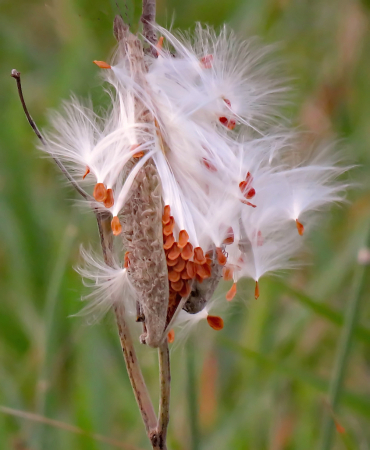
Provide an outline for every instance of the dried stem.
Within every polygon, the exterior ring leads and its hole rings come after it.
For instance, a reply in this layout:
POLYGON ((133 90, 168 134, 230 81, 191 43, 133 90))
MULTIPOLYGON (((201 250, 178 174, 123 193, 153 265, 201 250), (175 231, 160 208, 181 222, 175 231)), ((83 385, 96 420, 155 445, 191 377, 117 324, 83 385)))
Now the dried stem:
MULTIPOLYGON (((44 146, 46 147, 46 142, 44 138, 40 132, 36 124, 29 113, 28 109, 25 102, 22 89, 20 73, 15 68, 11 72, 11 76, 16 80, 17 84, 18 92, 21 103, 25 114, 27 118, 29 123, 33 129, 36 135, 44 146)), ((93 201, 94 199, 82 189, 70 174, 62 163, 57 157, 53 156, 54 160, 62 172, 68 180, 81 196, 86 200, 93 201)))
MULTIPOLYGON (((124 310, 122 305, 116 306, 114 310, 116 317, 120 340, 130 381, 145 425, 148 436, 151 441, 158 435, 157 430, 157 419, 154 410, 136 355, 133 343, 124 315, 124 310)), ((97 221, 103 256, 105 263, 111 267, 113 266, 113 237, 110 225, 110 216, 104 212, 99 212, 92 204, 97 221)), ((36 135, 45 146, 46 142, 28 111, 23 95, 20 76, 19 72, 13 68, 11 76, 16 79, 18 90, 20 100, 27 118, 36 135)), ((60 161, 54 157, 54 160, 75 189, 87 200, 93 200, 93 198, 83 190, 80 187, 60 161)))
MULTIPOLYGON (((124 308, 122 304, 117 304, 114 309, 122 349, 128 374, 141 415, 148 435, 150 439, 152 435, 156 433, 157 421, 153 406, 139 365, 135 350, 128 326, 126 322, 124 308)), ((102 218, 98 213, 97 217, 99 232, 104 260, 107 265, 113 267, 113 256, 112 252, 113 242, 113 236, 111 231, 109 218, 102 218)))
POLYGON ((167 336, 161 345, 158 349, 160 379, 160 399, 157 432, 157 448, 161 450, 165 450, 167 449, 166 445, 167 429, 169 421, 170 401, 170 384, 171 380, 170 367, 170 359, 167 338, 167 336))

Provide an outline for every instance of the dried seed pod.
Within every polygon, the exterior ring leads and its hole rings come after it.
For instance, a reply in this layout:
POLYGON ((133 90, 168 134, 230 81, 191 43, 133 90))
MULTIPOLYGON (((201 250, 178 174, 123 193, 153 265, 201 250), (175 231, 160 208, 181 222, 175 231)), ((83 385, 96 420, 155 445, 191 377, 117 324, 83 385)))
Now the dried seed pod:
MULTIPOLYGON (((141 309, 144 315, 145 331, 140 338, 141 342, 157 348, 163 341, 169 301, 169 286, 166 256, 163 247, 162 220, 163 211, 162 190, 158 172, 153 162, 150 158, 139 171, 131 188, 130 195, 121 212, 123 245, 130 253, 130 264, 128 270, 128 275, 131 283, 137 292, 141 309)), ((125 52, 129 55, 131 75, 134 80, 144 87, 145 83, 144 75, 145 69, 142 44, 137 37, 125 30, 116 29, 115 34, 119 42, 120 51, 125 52)), ((144 108, 139 99, 136 99, 137 122, 154 122, 152 115, 144 108)), ((132 159, 125 167, 124 172, 128 175, 138 160, 132 159)), ((174 226, 170 223, 169 229, 174 226)), ((172 229, 168 234, 172 233, 172 229)))

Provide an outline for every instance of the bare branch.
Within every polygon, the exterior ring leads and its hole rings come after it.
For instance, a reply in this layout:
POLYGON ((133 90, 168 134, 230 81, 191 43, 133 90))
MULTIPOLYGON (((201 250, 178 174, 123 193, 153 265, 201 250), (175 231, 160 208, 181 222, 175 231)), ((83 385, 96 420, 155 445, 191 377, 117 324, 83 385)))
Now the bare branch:
MULTIPOLYGON (((15 68, 11 72, 11 76, 16 80, 18 91, 19 97, 25 114, 27 118, 29 123, 40 141, 46 147, 47 145, 45 140, 31 116, 26 105, 24 98, 22 89, 20 73, 15 68)), ((91 196, 83 190, 69 173, 67 169, 59 159, 54 156, 52 157, 62 172, 78 193, 86 200, 90 201, 94 201, 93 197, 91 196)))

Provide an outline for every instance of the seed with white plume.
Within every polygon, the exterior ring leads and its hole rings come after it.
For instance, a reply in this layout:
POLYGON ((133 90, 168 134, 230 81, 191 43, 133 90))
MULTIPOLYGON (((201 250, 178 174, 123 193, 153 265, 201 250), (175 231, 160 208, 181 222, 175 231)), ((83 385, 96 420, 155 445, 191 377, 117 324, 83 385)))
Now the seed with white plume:
MULTIPOLYGON (((108 310, 112 300, 125 296, 121 285, 126 284, 144 317, 146 332, 141 339, 152 346, 158 346, 174 324, 205 317, 214 329, 222 329, 222 319, 209 314, 211 298, 221 278, 234 281, 226 297, 230 302, 237 293, 237 281, 247 276, 255 281, 255 298, 259 296, 259 278, 266 273, 293 266, 292 258, 302 244, 302 236, 312 220, 314 212, 331 202, 340 201, 346 186, 335 180, 346 169, 339 166, 331 148, 310 159, 297 160, 299 140, 295 132, 283 128, 279 111, 285 89, 280 81, 269 75, 275 71, 268 61, 269 50, 258 48, 254 41, 240 41, 225 26, 218 34, 210 28, 197 25, 194 33, 177 34, 157 26, 157 32, 162 35, 154 52, 144 58, 141 42, 122 25, 118 49, 112 62, 94 61, 103 70, 110 87, 111 107, 101 118, 94 113, 90 103, 83 104, 75 98, 65 104, 64 113, 53 117, 54 131, 48 134, 48 152, 58 157, 92 189, 96 202, 94 206, 112 215, 112 234, 121 236, 126 255, 123 269, 111 269, 84 254, 95 269, 90 275, 96 282, 96 304, 108 310)), ((90 273, 87 268, 81 273, 88 278, 90 273)))

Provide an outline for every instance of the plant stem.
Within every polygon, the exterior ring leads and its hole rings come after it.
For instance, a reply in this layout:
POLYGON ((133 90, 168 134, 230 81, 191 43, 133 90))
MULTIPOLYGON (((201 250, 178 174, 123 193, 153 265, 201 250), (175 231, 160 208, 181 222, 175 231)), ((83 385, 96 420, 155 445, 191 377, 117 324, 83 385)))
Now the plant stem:
MULTIPOLYGON (((126 322, 124 308, 122 304, 118 303, 114 309, 122 349, 128 374, 141 415, 149 438, 156 432, 157 421, 153 406, 138 362, 135 349, 133 343, 128 326, 126 322)), ((113 236, 110 227, 110 219, 106 217, 102 218, 100 214, 96 214, 98 223, 99 232, 104 260, 107 265, 113 267, 112 240, 113 236)))
POLYGON ((157 448, 161 450, 167 450, 166 443, 167 429, 169 421, 170 399, 170 384, 171 380, 170 367, 170 361, 167 337, 166 337, 161 345, 158 349, 160 381, 160 398, 158 419, 157 432, 157 448))
MULTIPOLYGON (((350 298, 345 315, 345 319, 337 350, 336 360, 334 365, 332 377, 329 388, 329 403, 334 413, 339 404, 341 392, 351 348, 352 341, 360 307, 361 293, 362 284, 366 268, 364 265, 358 264, 355 270, 350 298)), ((331 416, 327 414, 324 420, 321 445, 320 450, 330 450, 333 436, 333 428, 334 422, 331 416)), ((364 243, 367 242, 370 230, 368 225, 364 243)))
POLYGON ((186 359, 187 367, 187 389, 188 411, 188 420, 190 425, 191 443, 190 450, 199 450, 200 446, 200 435, 198 423, 198 409, 197 386, 195 370, 194 346, 193 341, 190 337, 187 344, 187 355, 186 359))
MULTIPOLYGON (((34 131, 36 135, 45 148, 47 144, 45 140, 31 116, 26 105, 24 98, 22 89, 20 73, 15 69, 11 70, 11 75, 16 81, 18 90, 19 98, 21 102, 24 112, 30 125, 34 131)), ((86 200, 93 201, 94 199, 82 189, 79 185, 69 173, 63 164, 57 157, 53 156, 54 161, 55 161, 59 168, 79 194, 86 200)))

